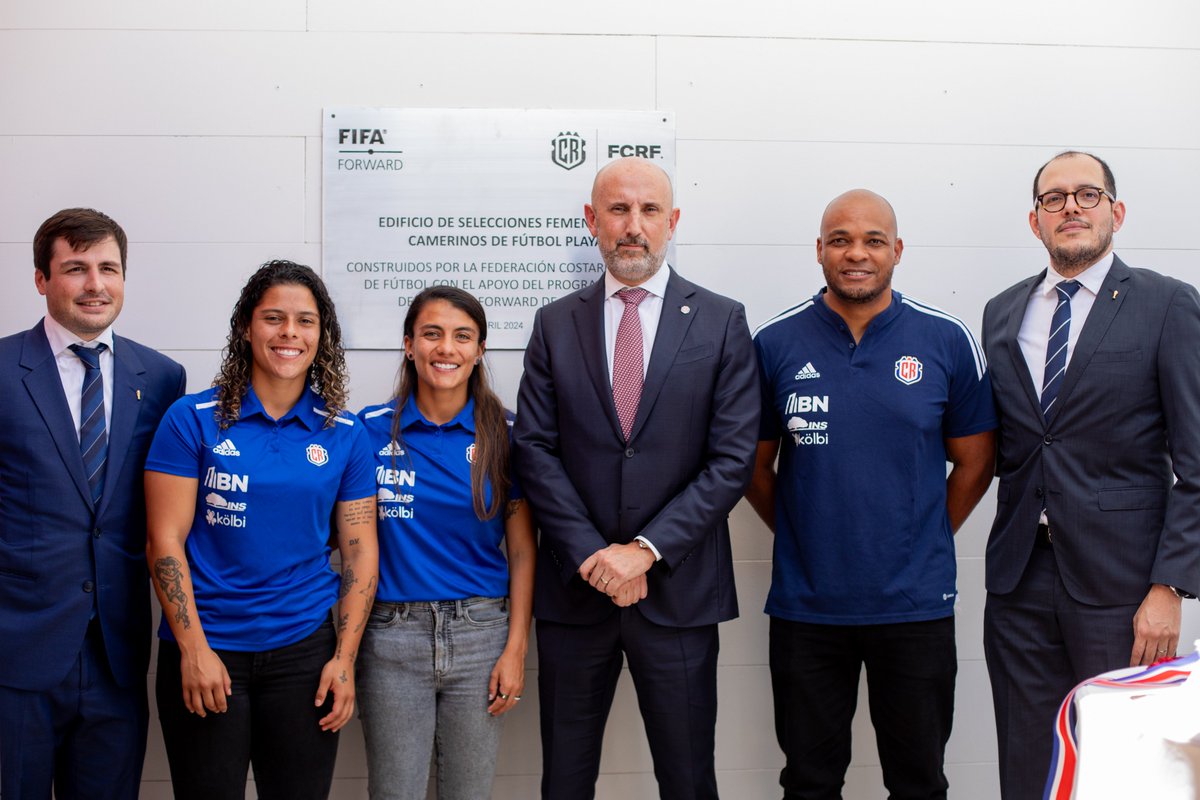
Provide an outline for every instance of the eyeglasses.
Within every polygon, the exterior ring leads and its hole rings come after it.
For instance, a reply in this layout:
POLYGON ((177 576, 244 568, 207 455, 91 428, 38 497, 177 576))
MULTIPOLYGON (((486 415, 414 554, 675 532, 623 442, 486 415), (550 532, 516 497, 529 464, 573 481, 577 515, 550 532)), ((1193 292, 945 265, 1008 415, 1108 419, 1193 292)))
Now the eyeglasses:
POLYGON ((1082 187, 1072 192, 1053 191, 1044 193, 1036 197, 1036 201, 1046 212, 1057 212, 1065 208, 1068 197, 1074 197, 1076 203, 1080 209, 1090 209, 1096 207, 1106 195, 1112 201, 1116 199, 1104 189, 1096 187, 1082 187))

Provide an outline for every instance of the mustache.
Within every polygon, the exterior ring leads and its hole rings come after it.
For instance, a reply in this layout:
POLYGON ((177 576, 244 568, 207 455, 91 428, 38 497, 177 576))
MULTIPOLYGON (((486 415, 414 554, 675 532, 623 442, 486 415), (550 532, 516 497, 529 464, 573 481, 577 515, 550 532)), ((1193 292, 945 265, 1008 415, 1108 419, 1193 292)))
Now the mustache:
POLYGON ((646 249, 649 249, 649 243, 645 238, 634 236, 627 237, 623 237, 617 240, 616 245, 617 247, 629 245, 641 246, 646 249))

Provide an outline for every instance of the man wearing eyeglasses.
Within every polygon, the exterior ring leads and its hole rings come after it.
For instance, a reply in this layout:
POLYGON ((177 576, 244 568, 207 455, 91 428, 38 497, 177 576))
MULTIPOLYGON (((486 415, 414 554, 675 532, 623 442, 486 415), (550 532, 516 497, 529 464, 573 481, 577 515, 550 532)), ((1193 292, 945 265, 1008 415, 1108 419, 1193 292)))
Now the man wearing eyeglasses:
POLYGON ((1001 790, 1005 800, 1041 798, 1051 758, 1053 721, 1060 702, 1077 682, 1110 669, 1151 663, 1175 655, 1180 629, 1181 599, 1200 593, 1200 298, 1193 286, 1151 271, 1128 266, 1112 252, 1112 237, 1126 218, 1109 165, 1093 155, 1068 150, 1044 164, 1035 177, 1030 225, 1049 253, 1049 268, 993 297, 984 311, 983 334, 1000 424, 997 461, 998 505, 986 553, 985 650, 996 712, 1001 790))

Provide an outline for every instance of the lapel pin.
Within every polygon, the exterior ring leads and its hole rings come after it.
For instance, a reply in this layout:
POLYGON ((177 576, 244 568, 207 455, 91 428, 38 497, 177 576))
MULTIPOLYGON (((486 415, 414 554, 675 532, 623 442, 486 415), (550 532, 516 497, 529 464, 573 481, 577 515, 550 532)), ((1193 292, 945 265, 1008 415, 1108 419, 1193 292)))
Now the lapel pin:
POLYGON ((1112 299, 1115 300, 1119 294, 1119 290, 1114 290, 1112 294, 1112 299))
POLYGON ((691 310, 689 305, 684 305, 680 307, 681 314, 682 313, 686 315, 689 314, 691 310))
POLYGON ((136 393, 136 398, 139 402, 141 399, 141 393, 140 389, 137 389, 135 393, 136 393))

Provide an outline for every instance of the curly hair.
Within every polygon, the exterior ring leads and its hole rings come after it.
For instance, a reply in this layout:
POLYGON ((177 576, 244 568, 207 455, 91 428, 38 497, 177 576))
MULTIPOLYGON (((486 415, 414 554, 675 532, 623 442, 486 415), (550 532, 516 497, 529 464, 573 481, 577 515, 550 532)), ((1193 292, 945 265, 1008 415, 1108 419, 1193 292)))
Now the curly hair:
POLYGON ((212 384, 219 389, 214 415, 221 429, 226 429, 239 419, 242 402, 249 388, 252 373, 253 357, 247 336, 254 312, 267 290, 278 285, 297 285, 309 289, 315 300, 320 320, 320 337, 316 356, 308 372, 309 386, 322 397, 327 413, 326 428, 334 424, 334 418, 347 407, 347 372, 340 328, 334 305, 321 278, 309 267, 285 260, 273 260, 262 265, 246 283, 231 315, 229 333, 220 369, 212 384))
MULTIPOLYGON (((481 360, 468 379, 468 393, 475 400, 476 446, 475 457, 471 465, 473 507, 477 517, 482 520, 491 519, 507 506, 513 482, 509 471, 510 453, 508 424, 503 404, 490 386, 486 370, 486 360, 481 360), (489 484, 492 489, 491 504, 485 503, 486 489, 489 484)), ((488 329, 485 311, 480 302, 469 292, 449 285, 433 285, 420 292, 411 300, 403 325, 404 334, 411 342, 415 337, 415 323, 421 311, 430 301, 445 301, 466 314, 477 328, 481 346, 485 344, 488 329)), ((394 399, 396 412, 393 416, 392 439, 401 445, 400 414, 410 397, 419 392, 419 383, 416 365, 406 354, 402 359, 396 394, 394 399)))

